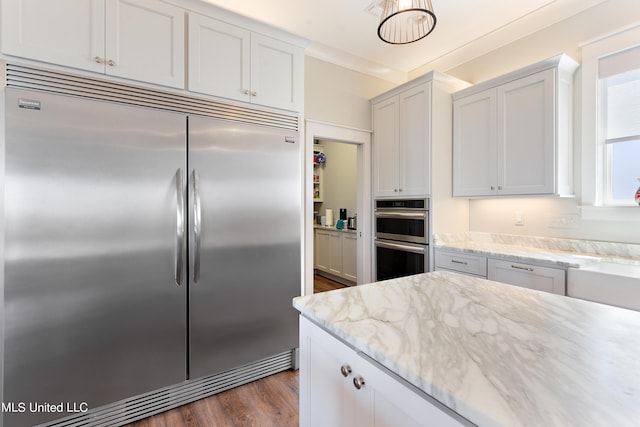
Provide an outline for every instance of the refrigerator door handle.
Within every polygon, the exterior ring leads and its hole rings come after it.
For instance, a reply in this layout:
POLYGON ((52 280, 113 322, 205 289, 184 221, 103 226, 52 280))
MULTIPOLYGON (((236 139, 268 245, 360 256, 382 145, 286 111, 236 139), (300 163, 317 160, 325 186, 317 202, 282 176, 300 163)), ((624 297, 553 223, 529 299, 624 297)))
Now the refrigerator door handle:
POLYGON ((194 229, 194 244, 195 248, 194 259, 194 269, 193 280, 194 284, 197 283, 200 277, 200 261, 201 239, 201 207, 200 188, 199 177, 195 169, 192 175, 193 191, 194 203, 193 207, 194 229))
POLYGON ((181 286, 183 281, 183 256, 185 232, 185 201, 183 184, 184 182, 183 171, 180 167, 176 172, 175 176, 176 184, 176 204, 177 208, 176 215, 177 220, 176 237, 176 251, 175 274, 175 279, 176 285, 181 286))

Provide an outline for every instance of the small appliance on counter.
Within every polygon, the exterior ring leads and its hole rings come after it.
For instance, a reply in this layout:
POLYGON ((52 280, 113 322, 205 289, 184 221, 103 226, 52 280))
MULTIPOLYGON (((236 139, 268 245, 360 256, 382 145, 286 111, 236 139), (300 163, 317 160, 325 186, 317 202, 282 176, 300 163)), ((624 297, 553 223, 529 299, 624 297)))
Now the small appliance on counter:
POLYGON ((353 217, 349 217, 347 221, 347 229, 354 230, 358 229, 357 228, 357 214, 353 214, 355 215, 353 217))
POLYGON ((339 210, 340 214, 339 212, 340 217, 339 218, 344 221, 348 220, 347 219, 347 210, 346 208, 342 208, 339 210))

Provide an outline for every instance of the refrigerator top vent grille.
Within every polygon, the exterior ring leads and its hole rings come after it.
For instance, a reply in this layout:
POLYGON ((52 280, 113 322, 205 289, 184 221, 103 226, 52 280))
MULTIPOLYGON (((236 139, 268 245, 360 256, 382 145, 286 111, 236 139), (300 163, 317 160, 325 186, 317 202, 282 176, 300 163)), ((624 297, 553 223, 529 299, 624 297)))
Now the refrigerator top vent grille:
POLYGON ((43 91, 56 94, 74 96, 104 101, 115 102, 181 113, 198 115, 239 122, 280 128, 298 131, 298 115, 246 107, 194 96, 190 94, 179 94, 126 84, 107 81, 90 77, 70 74, 27 66, 11 64, 6 64, 6 86, 11 87, 43 91))

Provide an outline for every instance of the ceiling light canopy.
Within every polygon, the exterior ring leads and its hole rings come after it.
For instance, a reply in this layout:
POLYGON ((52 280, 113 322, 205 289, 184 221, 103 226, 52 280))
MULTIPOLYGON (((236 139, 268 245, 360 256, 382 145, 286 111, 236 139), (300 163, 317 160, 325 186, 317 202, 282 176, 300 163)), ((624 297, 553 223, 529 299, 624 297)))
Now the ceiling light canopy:
POLYGON ((433 11, 431 0, 386 0, 378 29, 378 36, 384 41, 391 44, 406 44, 414 42, 423 38, 432 32, 436 24, 436 17, 433 11))

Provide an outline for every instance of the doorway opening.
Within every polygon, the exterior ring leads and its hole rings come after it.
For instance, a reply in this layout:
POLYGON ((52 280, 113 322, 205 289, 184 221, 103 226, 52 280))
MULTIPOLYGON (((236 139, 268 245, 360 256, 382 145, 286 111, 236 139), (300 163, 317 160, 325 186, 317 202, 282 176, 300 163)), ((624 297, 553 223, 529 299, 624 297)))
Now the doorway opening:
POLYGON ((333 258, 333 271, 330 265, 322 265, 322 258, 319 270, 324 270, 325 276, 338 282, 353 284, 367 283, 371 281, 371 192, 370 188, 371 166, 371 133, 367 131, 307 120, 305 136, 305 210, 304 233, 303 284, 302 295, 313 294, 316 265, 316 232, 320 232, 324 247, 324 263, 331 264, 333 258), (324 165, 318 165, 318 152, 323 152, 324 165), (340 221, 340 209, 346 209, 346 220, 340 221), (349 225, 355 226, 355 230, 349 230, 349 225), (348 266, 346 270, 342 270, 342 265, 348 266), (348 220, 355 217, 357 221, 348 220), (332 246, 337 250, 331 251, 332 246), (343 246, 347 251, 342 252, 343 246))

